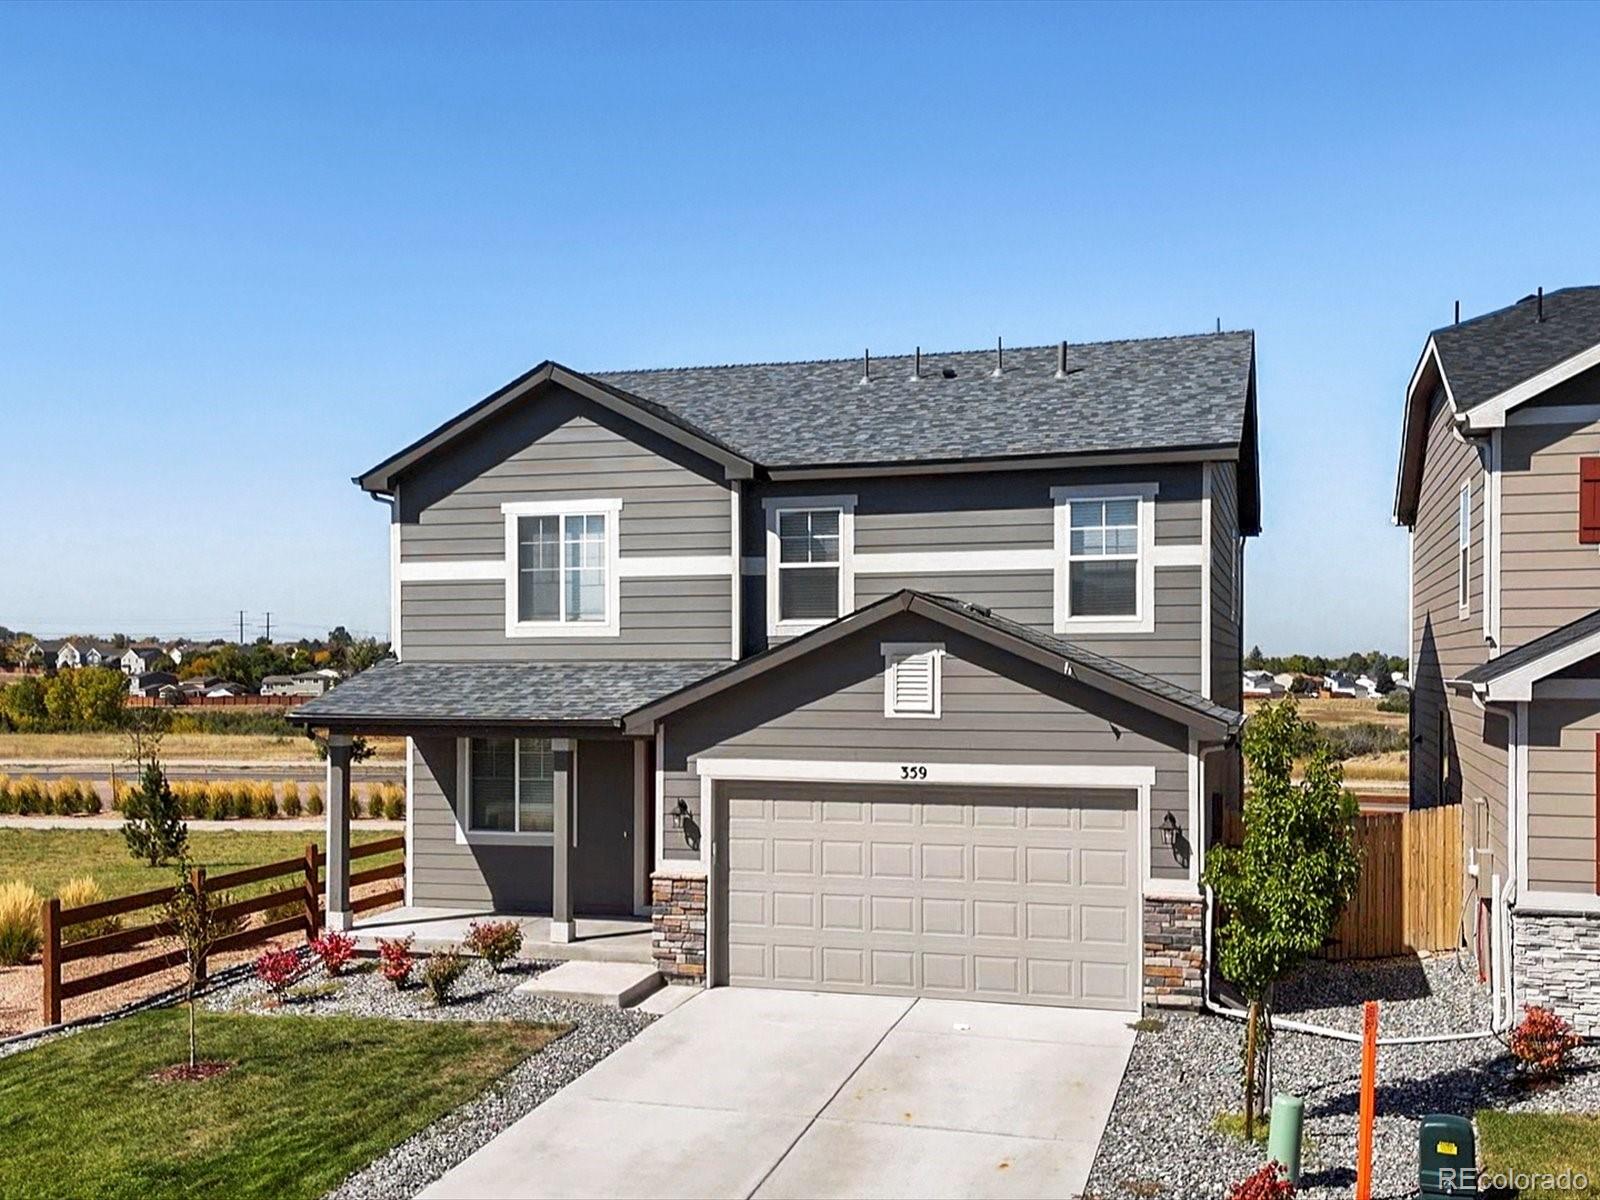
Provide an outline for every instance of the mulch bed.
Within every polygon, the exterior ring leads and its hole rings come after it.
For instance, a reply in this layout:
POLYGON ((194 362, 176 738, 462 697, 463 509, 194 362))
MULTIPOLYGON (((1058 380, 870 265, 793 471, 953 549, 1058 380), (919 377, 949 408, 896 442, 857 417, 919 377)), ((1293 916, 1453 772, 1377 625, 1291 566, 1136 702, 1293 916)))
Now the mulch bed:
POLYGON ((236 1064, 230 1061, 201 1061, 192 1066, 188 1064, 177 1064, 152 1073, 149 1077, 152 1081, 163 1084, 189 1082, 201 1082, 223 1075, 232 1069, 236 1064))

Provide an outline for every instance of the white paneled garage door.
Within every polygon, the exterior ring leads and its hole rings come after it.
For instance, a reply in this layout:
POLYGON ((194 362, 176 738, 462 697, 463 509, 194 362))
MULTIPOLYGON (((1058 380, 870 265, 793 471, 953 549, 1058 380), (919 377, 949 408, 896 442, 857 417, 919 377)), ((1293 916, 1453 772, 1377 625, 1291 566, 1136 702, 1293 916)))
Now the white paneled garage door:
POLYGON ((720 784, 717 977, 728 984, 1132 1009, 1139 1003, 1142 941, 1140 913, 1137 792, 1130 790, 1031 790, 725 782, 720 784))

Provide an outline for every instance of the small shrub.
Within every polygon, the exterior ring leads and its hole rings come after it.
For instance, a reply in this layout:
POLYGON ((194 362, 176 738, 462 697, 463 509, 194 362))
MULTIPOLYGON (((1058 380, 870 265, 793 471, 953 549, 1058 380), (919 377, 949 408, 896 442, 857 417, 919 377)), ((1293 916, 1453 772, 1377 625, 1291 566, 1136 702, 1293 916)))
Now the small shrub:
POLYGON ((337 976, 346 964, 354 957, 356 948, 354 939, 346 934, 330 930, 324 932, 309 943, 312 950, 330 976, 337 976))
POLYGON ((29 961, 38 951, 41 939, 39 920, 41 898, 33 887, 23 881, 13 881, 0 886, 0 965, 18 965, 29 961))
POLYGON ((56 781, 51 788, 52 810, 59 815, 74 815, 82 810, 82 787, 76 778, 67 776, 56 781))
POLYGON ((467 949, 483 958, 496 973, 519 953, 523 943, 523 935, 520 925, 516 921, 484 922, 471 922, 465 944, 467 949))
POLYGON ((255 959, 254 968, 257 978, 264 983, 281 999, 289 988, 299 981, 303 973, 303 966, 298 952, 293 949, 268 949, 255 959))
POLYGON ((400 821, 405 819, 407 798, 403 788, 396 786, 391 792, 385 803, 385 817, 392 821, 400 821))
POLYGON ((1294 1185, 1282 1176, 1282 1169, 1277 1162, 1270 1162, 1249 1176, 1233 1185, 1229 1194, 1230 1200, 1285 1200, 1297 1194, 1294 1185))
MULTIPOLYGON (((79 908, 101 902, 106 898, 102 889, 92 877, 85 876, 69 880, 58 889, 57 897, 63 909, 79 908)), ((120 926, 120 921, 115 915, 65 927, 61 932, 62 942, 73 942, 106 935, 115 932, 120 926)))
POLYGON ((348 817, 352 820, 360 820, 364 814, 361 803, 360 789, 352 785, 349 791, 348 798, 348 817))
POLYGON ((113 776, 108 783, 111 796, 111 807, 113 811, 118 812, 122 810, 124 799, 130 787, 125 780, 113 776))
POLYGON ((1551 1080, 1560 1078, 1566 1072, 1568 1053, 1579 1045, 1581 1040, 1573 1031, 1569 1023, 1550 1009, 1540 1006, 1525 1006, 1525 1016, 1511 1033, 1510 1048, 1524 1073, 1536 1080, 1551 1080))
POLYGON ((308 786, 305 802, 305 810, 308 815, 314 817, 321 817, 324 812, 324 803, 320 785, 313 783, 308 786))
POLYGON ((1405 730, 1373 722, 1360 723, 1317 730, 1319 738, 1331 751, 1336 758, 1343 760, 1352 758, 1404 750, 1408 749, 1408 736, 1405 730))
POLYGON ((81 812, 90 815, 96 815, 102 812, 104 805, 97 788, 93 784, 85 783, 81 795, 81 812))
POLYGON ((0 772, 0 815, 12 815, 16 813, 16 799, 13 793, 12 782, 8 776, 0 772))
POLYGON ((275 818, 278 814, 278 804, 274 785, 269 781, 259 781, 251 785, 251 815, 261 818, 275 818))
POLYGON ((298 783, 291 779, 282 786, 281 807, 284 816, 288 818, 298 818, 302 812, 302 805, 298 783))
POLYGON ((45 802, 44 791, 38 779, 30 775, 25 775, 18 781, 13 790, 16 800, 16 812, 21 815, 32 815, 42 813, 45 802))
POLYGON ((1398 688, 1379 699, 1376 708, 1380 711, 1388 713, 1409 713, 1411 708, 1411 692, 1403 688, 1398 688))
POLYGON ((397 990, 402 989, 409 983, 414 966, 414 959, 411 952, 413 934, 401 939, 378 939, 379 971, 397 990))
POLYGON ((467 968, 466 960, 456 949, 437 952, 427 962, 422 971, 422 981, 435 1005, 443 1007, 448 1004, 455 986, 467 968))

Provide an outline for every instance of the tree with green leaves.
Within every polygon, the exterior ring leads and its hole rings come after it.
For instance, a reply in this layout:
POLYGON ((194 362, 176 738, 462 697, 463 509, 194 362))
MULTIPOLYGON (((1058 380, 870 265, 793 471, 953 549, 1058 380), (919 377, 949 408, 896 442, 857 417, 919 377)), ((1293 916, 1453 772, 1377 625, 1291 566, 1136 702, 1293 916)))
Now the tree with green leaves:
POLYGON ((1244 659, 1244 668, 1251 670, 1261 670, 1265 668, 1267 661, 1259 645, 1253 645, 1244 659))
POLYGON ((45 680, 36 676, 27 676, 0 690, 0 713, 13 728, 22 731, 38 730, 48 726, 50 719, 47 703, 47 688, 45 680))
POLYGON ((1244 1054, 1244 1117, 1246 1138, 1253 1137, 1257 1103, 1258 1060, 1270 1046, 1272 986, 1322 948, 1356 889, 1362 866, 1355 842, 1358 803, 1343 787, 1342 765, 1291 699, 1264 705, 1246 723, 1241 740, 1251 786, 1244 803, 1242 846, 1212 848, 1203 879, 1215 894, 1218 909, 1217 954, 1221 975, 1240 989, 1249 1005, 1244 1054), (1296 759, 1304 761, 1299 782, 1293 777, 1296 759))
POLYGON ((186 972, 185 989, 188 1011, 188 1066, 191 1073, 197 1066, 196 1002, 200 986, 204 982, 206 956, 225 931, 225 924, 219 920, 203 885, 203 881, 184 852, 179 852, 174 865, 176 876, 173 892, 165 907, 166 922, 184 952, 186 972))
POLYGON ((174 858, 182 859, 187 847, 187 827, 181 816, 179 804, 169 785, 159 761, 151 754, 142 764, 139 781, 124 798, 123 809, 125 819, 122 831, 131 856, 143 860, 152 867, 174 858))

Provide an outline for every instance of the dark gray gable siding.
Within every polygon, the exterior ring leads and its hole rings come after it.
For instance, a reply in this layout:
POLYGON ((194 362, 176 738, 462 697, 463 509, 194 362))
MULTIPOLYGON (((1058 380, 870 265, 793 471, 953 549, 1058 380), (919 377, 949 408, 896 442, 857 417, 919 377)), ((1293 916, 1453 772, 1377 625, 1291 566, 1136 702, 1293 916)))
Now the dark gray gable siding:
MULTIPOLYGON (((1188 730, 1174 723, 911 614, 903 614, 673 715, 664 720, 663 791, 668 812, 681 797, 699 823, 699 783, 692 764, 701 756, 877 761, 976 762, 1011 764, 1152 765, 1158 774, 1152 797, 1152 822, 1157 825, 1169 811, 1188 835, 1188 730), (895 720, 883 716, 882 642, 931 641, 945 644, 942 718, 928 721, 895 720)), ((1185 877, 1170 848, 1151 830, 1153 874, 1161 878, 1185 877)), ((669 822, 664 850, 667 860, 694 858, 695 853, 669 822)))

